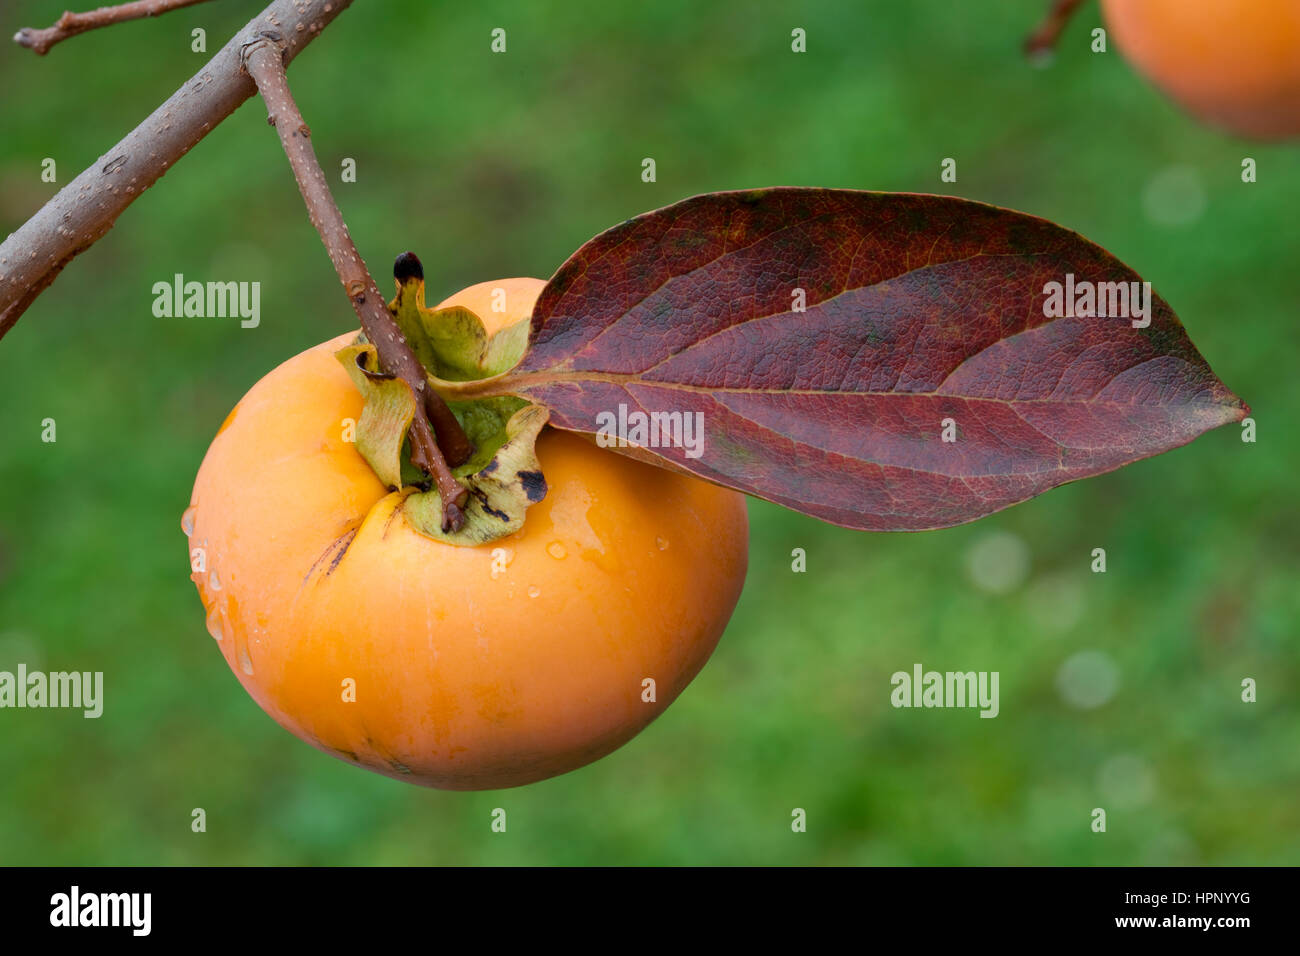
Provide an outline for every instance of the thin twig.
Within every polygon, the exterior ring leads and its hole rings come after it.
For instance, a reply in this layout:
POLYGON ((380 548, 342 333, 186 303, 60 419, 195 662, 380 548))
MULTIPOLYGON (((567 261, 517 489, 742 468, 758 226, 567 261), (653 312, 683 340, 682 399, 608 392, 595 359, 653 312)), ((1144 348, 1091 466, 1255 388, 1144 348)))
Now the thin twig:
POLYGON ((462 511, 469 492, 452 476, 447 460, 430 425, 429 406, 446 411, 438 436, 445 445, 458 438, 466 460, 469 450, 467 439, 440 396, 428 384, 426 371, 416 358, 354 244, 310 142, 310 133, 289 88, 281 55, 279 34, 269 31, 246 47, 244 63, 266 104, 269 123, 275 127, 314 226, 318 232, 368 339, 376 346, 381 371, 397 376, 410 387, 418 402, 410 433, 412 463, 435 478, 443 508, 442 531, 458 531, 465 521, 462 511), (456 427, 452 434, 446 420, 456 427))
POLYGON ((125 208, 163 175, 168 168, 257 91, 255 84, 242 69, 241 50, 248 40, 264 30, 280 30, 285 37, 283 51, 286 64, 353 0, 274 0, 182 87, 141 124, 46 203, 44 207, 0 245, 0 338, 69 260, 105 234, 125 208))
POLYGON ((206 0, 135 0, 114 6, 104 7, 82 13, 64 12, 58 21, 50 27, 42 29, 22 28, 13 38, 15 42, 34 51, 37 55, 44 55, 56 44, 78 34, 128 20, 155 16, 177 9, 197 4, 206 0))
POLYGON ((1073 15, 1085 0, 1052 0, 1051 7, 1036 29, 1024 41, 1024 51, 1027 56, 1036 59, 1049 58, 1054 52, 1062 32, 1073 15))

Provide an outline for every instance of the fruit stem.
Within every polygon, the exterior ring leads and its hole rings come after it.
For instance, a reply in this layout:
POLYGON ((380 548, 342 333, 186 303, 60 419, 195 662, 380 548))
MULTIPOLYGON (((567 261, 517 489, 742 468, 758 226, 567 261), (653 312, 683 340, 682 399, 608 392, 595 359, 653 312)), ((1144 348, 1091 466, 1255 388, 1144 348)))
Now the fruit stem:
POLYGON ((1026 39, 1023 46, 1025 54, 1033 59, 1049 59, 1054 52, 1061 35, 1072 16, 1086 0, 1052 0, 1051 6, 1037 27, 1026 39))
POLYGON ((289 90, 282 55, 282 38, 274 31, 264 31, 242 47, 243 66, 254 81, 268 109, 268 123, 276 129, 313 223, 323 242, 366 335, 376 348, 380 370, 399 378, 410 387, 417 401, 410 432, 412 464, 434 477, 442 504, 442 527, 445 533, 461 530, 468 491, 452 476, 448 461, 458 464, 467 460, 472 449, 467 436, 440 395, 428 384, 426 371, 414 355, 354 245, 310 142, 310 132, 289 90), (440 447, 434 428, 443 441, 440 447))

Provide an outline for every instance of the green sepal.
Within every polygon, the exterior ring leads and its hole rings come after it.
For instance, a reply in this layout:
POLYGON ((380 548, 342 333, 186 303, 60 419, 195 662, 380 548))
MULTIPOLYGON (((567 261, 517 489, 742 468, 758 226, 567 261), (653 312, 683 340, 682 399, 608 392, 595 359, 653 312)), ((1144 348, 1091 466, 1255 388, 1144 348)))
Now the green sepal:
POLYGON ((495 396, 471 401, 449 402, 449 406, 474 446, 475 451, 468 461, 453 470, 453 475, 458 478, 478 472, 488 465, 499 449, 508 439, 508 426, 511 419, 519 410, 529 405, 528 401, 512 396, 495 396))
POLYGON ((410 387, 402 380, 378 370, 378 360, 374 345, 348 345, 335 354, 362 395, 365 405, 356 427, 356 443, 358 452, 365 458, 381 482, 391 491, 403 487, 403 461, 405 456, 409 468, 409 455, 403 456, 403 448, 407 433, 413 421, 416 407, 415 397, 410 387))
POLYGON ((399 282, 396 296, 388 306, 416 356, 431 374, 446 381, 473 381, 504 373, 518 364, 527 349, 530 330, 530 322, 518 322, 489 337, 478 315, 462 306, 432 310, 425 307, 424 279, 409 275, 399 282))

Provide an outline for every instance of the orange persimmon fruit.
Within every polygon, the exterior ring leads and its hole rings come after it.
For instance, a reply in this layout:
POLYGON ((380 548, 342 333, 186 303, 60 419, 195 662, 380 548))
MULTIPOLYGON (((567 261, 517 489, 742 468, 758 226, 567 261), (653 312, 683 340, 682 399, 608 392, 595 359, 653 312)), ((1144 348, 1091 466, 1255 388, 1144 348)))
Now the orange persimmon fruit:
POLYGON ((1103 20, 1113 41, 1129 62, 1152 83, 1193 114, 1212 125, 1250 138, 1279 139, 1300 134, 1300 0, 1102 0, 1103 20))
MULTIPOLYGON (((713 652, 738 599, 747 567, 748 529, 744 495, 632 459, 572 434, 546 427, 536 445, 549 493, 528 509, 521 532, 470 548, 436 541, 411 528, 399 507, 408 489, 389 493, 345 435, 346 424, 360 419, 363 399, 333 354, 354 339, 352 332, 305 351, 270 372, 240 401, 216 436, 201 465, 183 525, 189 537, 194 578, 222 655, 248 693, 280 725, 324 752, 395 778, 448 790, 509 788, 568 772, 611 752, 637 734, 681 693, 713 652)), ((465 306, 482 317, 489 333, 529 317, 542 281, 515 279, 475 285, 441 304, 465 306), (506 312, 492 310, 496 289, 505 289, 506 312)))

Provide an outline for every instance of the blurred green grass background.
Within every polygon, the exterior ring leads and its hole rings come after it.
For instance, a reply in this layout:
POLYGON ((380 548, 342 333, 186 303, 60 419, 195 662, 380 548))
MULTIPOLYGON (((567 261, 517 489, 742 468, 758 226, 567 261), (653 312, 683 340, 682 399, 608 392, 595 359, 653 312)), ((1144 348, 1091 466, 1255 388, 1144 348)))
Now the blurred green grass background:
MULTIPOLYGON (((359 179, 334 189, 359 247, 381 280, 394 254, 413 248, 425 261, 431 301, 477 280, 550 273, 588 237, 632 215, 706 190, 788 184, 953 193, 1035 213, 1083 232, 1154 282, 1223 380, 1253 406, 1260 440, 1245 445, 1231 426, 1166 455, 1050 494, 967 527, 917 535, 856 534, 753 501, 751 568, 744 596, 714 658, 680 700, 635 741, 591 767, 519 790, 478 794, 432 792, 360 771, 312 750, 282 730, 244 694, 206 633, 179 526, 199 461, 226 413, 255 381, 286 357, 355 325, 258 101, 247 103, 123 215, 110 235, 73 263, 0 346, 0 668, 104 670, 107 708, 99 721, 72 711, 0 711, 0 864, 167 864, 1294 864, 1300 861, 1300 723, 1297 705, 1297 355, 1297 148, 1243 143, 1195 124, 1148 87, 1118 56, 1087 51, 1097 8, 1084 8, 1050 69, 1031 69, 1017 47, 1046 3, 857 2, 447 3, 359 1, 302 54, 289 73, 326 171, 355 157, 359 179), (1001 672, 1001 716, 889 707, 889 674, 912 667, 1001 672), (174 275, 262 282, 262 326, 243 331, 236 320, 153 318, 151 285, 174 275), (1061 689, 1062 670, 1107 702, 1082 710, 1061 689), (1259 703, 1240 702, 1241 678, 1259 680, 1259 703), (1090 832, 1091 808, 1107 808, 1108 833, 1090 832), (488 51, 492 28, 507 29, 507 54, 488 51), (1089 573, 1094 547, 1107 548, 1108 573, 1089 573), (508 810, 508 833, 489 832, 494 807, 508 810), (957 158, 958 182, 939 181, 942 158, 957 158), (1244 156, 1258 160, 1259 182, 1241 183, 1244 156), (792 28, 807 30, 807 54, 790 52, 792 28), (43 418, 57 419, 58 443, 40 442, 43 418), (791 549, 806 549, 808 573, 791 573, 791 549), (808 832, 791 833, 792 808, 807 810, 808 832), (656 158, 658 182, 641 182, 642 158, 656 158), (207 833, 190 832, 193 807, 206 809, 207 833), (971 568, 1008 572, 993 590, 971 568)), ((208 59, 190 51, 190 30, 202 26, 214 53, 261 5, 225 0, 75 38, 41 59, 12 45, 0 51, 0 232, 13 231, 59 188, 39 181, 41 159, 55 157, 61 185, 95 160, 208 59)), ((6 4, 0 33, 54 22, 66 0, 6 4)))

